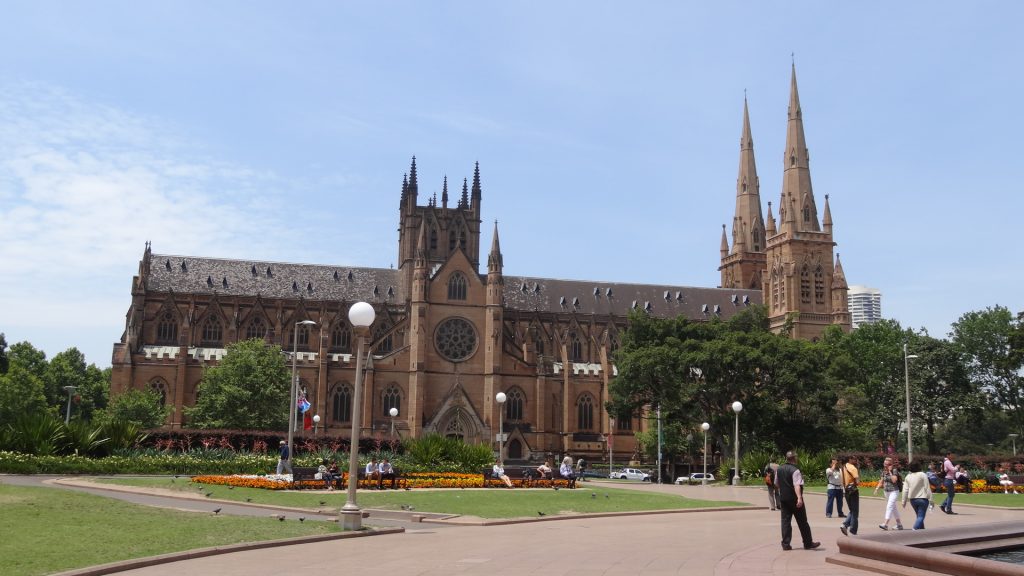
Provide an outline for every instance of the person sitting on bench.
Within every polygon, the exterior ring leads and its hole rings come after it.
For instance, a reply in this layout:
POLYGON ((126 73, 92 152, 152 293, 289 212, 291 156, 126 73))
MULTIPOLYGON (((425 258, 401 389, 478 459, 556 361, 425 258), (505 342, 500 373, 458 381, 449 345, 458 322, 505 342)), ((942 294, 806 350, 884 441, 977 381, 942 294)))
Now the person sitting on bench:
POLYGON ((1008 475, 1001 466, 997 471, 997 478, 1000 484, 1004 489, 1004 493, 1009 493, 1009 490, 1012 489, 1014 494, 1018 494, 1017 490, 1013 481, 1009 479, 1008 475))
POLYGON ((551 479, 552 475, 552 469, 548 461, 546 461, 535 469, 538 473, 538 479, 551 479))
POLYGON ((371 481, 379 480, 380 476, 379 467, 375 457, 371 457, 370 462, 366 465, 365 470, 365 476, 366 480, 371 481))
POLYGON ((394 469, 387 458, 383 458, 378 467, 378 476, 377 489, 382 490, 384 480, 390 479, 391 483, 391 489, 396 489, 396 475, 394 469))
POLYGON ((510 478, 505 474, 501 459, 497 459, 495 463, 492 468, 492 477, 500 480, 505 483, 508 488, 512 488, 512 482, 510 478))
POLYGON ((571 456, 565 456, 560 467, 560 475, 567 480, 568 485, 567 487, 571 489, 575 488, 576 478, 573 468, 573 460, 571 456))

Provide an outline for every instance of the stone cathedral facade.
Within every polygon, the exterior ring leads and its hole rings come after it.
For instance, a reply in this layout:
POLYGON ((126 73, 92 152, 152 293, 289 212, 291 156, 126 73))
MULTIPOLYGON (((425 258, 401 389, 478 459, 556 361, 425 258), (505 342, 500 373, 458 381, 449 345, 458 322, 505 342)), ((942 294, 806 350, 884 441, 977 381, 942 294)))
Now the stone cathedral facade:
POLYGON ((261 337, 290 353, 296 341, 299 384, 328 433, 347 436, 353 411, 360 410, 363 436, 389 437, 393 425, 403 438, 434 432, 476 442, 494 442, 502 417, 507 459, 524 460, 567 451, 597 461, 606 458, 609 440, 621 458, 635 450, 633 434, 649 425, 642 414, 613 418, 604 409, 616 370, 612 360, 631 309, 669 318, 681 315, 697 320, 728 317, 747 306, 765 303, 773 328, 801 338, 816 338, 832 323, 849 330, 845 280, 837 257, 833 257, 832 223, 827 196, 820 224, 812 186, 794 69, 791 88, 784 175, 776 223, 769 203, 767 219, 763 218, 746 101, 744 111, 731 247, 724 226, 721 242, 721 287, 711 288, 562 280, 505 274, 498 228, 483 230, 481 215, 483 188, 478 164, 453 201, 444 180, 440 201, 434 196, 421 203, 415 157, 403 181, 399 205, 398 269, 301 264, 157 254, 147 245, 132 285, 125 332, 113 350, 113 394, 132 388, 155 388, 172 408, 167 427, 187 427, 182 408, 195 403, 204 367, 221 359, 229 342, 261 337), (354 405, 355 337, 346 315, 350 306, 359 300, 371 303, 378 313, 371 331, 372 362, 367 371, 361 405, 354 405), (504 406, 494 401, 498 391, 507 394, 504 406), (315 326, 296 324, 311 319, 315 326))

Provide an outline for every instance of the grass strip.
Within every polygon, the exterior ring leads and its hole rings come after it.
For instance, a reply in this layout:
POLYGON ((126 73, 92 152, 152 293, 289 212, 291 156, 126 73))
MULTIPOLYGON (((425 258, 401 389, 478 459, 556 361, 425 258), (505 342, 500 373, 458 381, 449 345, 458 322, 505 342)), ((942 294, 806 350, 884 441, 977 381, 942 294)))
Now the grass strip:
POLYGON ((35 576, 123 560, 205 547, 340 532, 338 524, 323 522, 282 522, 270 518, 226 516, 152 508, 94 495, 62 489, 0 485, 0 535, 0 565, 5 576, 35 576))

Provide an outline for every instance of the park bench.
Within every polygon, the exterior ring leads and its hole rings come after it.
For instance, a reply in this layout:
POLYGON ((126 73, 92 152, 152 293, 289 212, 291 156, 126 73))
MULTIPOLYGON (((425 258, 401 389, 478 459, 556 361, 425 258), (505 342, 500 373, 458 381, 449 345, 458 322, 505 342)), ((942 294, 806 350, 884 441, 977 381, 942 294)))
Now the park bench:
MULTIPOLYGON (((514 487, 563 487, 567 486, 567 482, 559 477, 556 472, 546 478, 540 478, 538 472, 535 467, 527 466, 513 466, 504 468, 505 474, 512 482, 514 487)), ((484 487, 503 487, 504 483, 500 479, 493 476, 493 467, 486 467, 481 469, 484 487)))
MULTIPOLYGON (((317 467, 306 467, 294 466, 292 473, 292 489, 299 489, 308 488, 317 489, 321 489, 325 486, 322 479, 316 479, 317 467)), ((359 488, 364 489, 374 489, 378 486, 376 480, 367 479, 364 471, 360 470, 358 474, 359 488)), ((402 488, 406 487, 407 483, 400 470, 395 467, 395 484, 396 488, 402 488)), ((332 482, 335 488, 340 490, 346 488, 343 482, 343 474, 339 474, 332 482)), ((384 484, 390 484, 390 481, 385 481, 384 484)))
MULTIPOLYGON (((990 491, 993 491, 994 489, 1003 490, 1002 486, 999 482, 998 478, 996 474, 990 474, 986 476, 986 484, 990 491)), ((1019 490, 1024 489, 1024 475, 1007 475, 1008 479, 1013 483, 1013 488, 1019 490)))

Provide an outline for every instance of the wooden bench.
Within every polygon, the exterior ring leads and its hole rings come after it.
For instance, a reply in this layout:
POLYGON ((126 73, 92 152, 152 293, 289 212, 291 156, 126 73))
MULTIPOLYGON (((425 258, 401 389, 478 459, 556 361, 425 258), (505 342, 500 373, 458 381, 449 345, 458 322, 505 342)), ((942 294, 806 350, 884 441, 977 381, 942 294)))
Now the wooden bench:
MULTIPOLYGON (((304 467, 294 466, 292 473, 292 489, 299 489, 309 488, 314 489, 323 489, 325 485, 323 480, 314 478, 319 467, 304 467)), ((377 479, 367 479, 364 470, 360 470, 358 474, 358 489, 377 489, 377 479)), ((396 489, 402 489, 408 485, 399 468, 394 468, 396 489)), ((343 482, 344 470, 332 480, 333 486, 339 490, 347 488, 343 482)), ((390 483, 389 479, 384 483, 390 483)))
MULTIPOLYGON (((511 480, 514 487, 566 487, 568 482, 560 477, 554 476, 554 472, 546 478, 541 478, 535 467, 525 466, 504 467, 505 474, 511 480)), ((480 469, 483 477, 483 487, 505 487, 504 483, 498 478, 493 476, 493 466, 480 469)))

